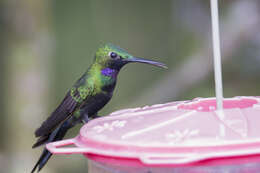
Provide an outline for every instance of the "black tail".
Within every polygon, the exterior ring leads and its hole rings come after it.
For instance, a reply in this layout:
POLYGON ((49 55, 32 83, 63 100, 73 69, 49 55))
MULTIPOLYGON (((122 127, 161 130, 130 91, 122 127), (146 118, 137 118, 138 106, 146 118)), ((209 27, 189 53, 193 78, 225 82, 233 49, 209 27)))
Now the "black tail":
MULTIPOLYGON (((73 127, 78 123, 81 122, 73 116, 67 120, 55 129, 53 132, 46 136, 40 137, 38 141, 33 145, 33 149, 34 148, 41 145, 41 144, 45 144, 51 142, 57 141, 63 139, 63 138, 69 129, 73 127)), ((31 173, 34 173, 38 166, 38 172, 41 170, 50 158, 52 155, 45 147, 39 159, 32 170, 31 173)))
POLYGON ((39 159, 32 170, 31 173, 34 173, 38 166, 38 172, 40 171, 50 158, 52 156, 52 152, 51 154, 45 147, 39 159))

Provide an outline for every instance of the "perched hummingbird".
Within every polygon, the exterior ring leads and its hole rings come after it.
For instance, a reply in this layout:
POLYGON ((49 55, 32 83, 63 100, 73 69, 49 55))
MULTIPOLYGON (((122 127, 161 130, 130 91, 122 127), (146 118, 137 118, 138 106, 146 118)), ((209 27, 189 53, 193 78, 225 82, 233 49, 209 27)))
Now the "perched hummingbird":
MULTIPOLYGON (((80 122, 87 123, 89 119, 97 117, 98 111, 104 107, 111 99, 117 80, 118 73, 123 66, 129 63, 136 62, 149 64, 163 68, 167 68, 165 64, 158 62, 132 56, 123 49, 111 44, 105 44, 96 51, 94 61, 85 73, 81 76, 67 93, 65 97, 61 103, 40 127, 35 132, 35 136, 39 137, 37 141, 33 146, 34 148, 47 143, 60 140, 63 138, 68 130, 80 122)), ((38 168, 38 173, 52 155, 46 148, 43 151, 41 156, 32 171, 32 173, 38 168)))

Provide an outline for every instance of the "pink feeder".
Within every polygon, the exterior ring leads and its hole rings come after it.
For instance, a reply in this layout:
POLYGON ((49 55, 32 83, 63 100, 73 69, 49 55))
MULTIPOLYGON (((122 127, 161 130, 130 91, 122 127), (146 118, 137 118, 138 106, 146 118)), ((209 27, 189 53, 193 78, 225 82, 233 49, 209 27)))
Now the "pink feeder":
POLYGON ((221 111, 216 111, 216 102, 215 98, 198 98, 191 101, 173 102, 147 107, 122 110, 113 113, 109 116, 96 119, 91 121, 82 127, 78 136, 72 139, 65 140, 47 144, 48 150, 55 154, 67 154, 78 153, 82 154, 89 159, 89 173, 108 173, 112 172, 117 173, 171 173, 175 172, 196 173, 228 172, 251 173, 256 173, 260 172, 260 134, 260 97, 235 97, 222 100, 224 109, 221 111), (72 144, 76 146, 70 147, 62 147, 72 144))

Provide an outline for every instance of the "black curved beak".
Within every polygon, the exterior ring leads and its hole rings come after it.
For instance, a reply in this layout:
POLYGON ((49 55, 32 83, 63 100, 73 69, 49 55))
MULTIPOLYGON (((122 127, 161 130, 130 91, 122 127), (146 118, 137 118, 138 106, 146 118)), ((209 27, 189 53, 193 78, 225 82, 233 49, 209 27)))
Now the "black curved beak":
POLYGON ((137 57, 130 57, 132 58, 128 58, 127 61, 128 62, 130 63, 133 62, 143 63, 152 65, 166 69, 168 68, 166 65, 160 62, 158 62, 150 60, 137 57))

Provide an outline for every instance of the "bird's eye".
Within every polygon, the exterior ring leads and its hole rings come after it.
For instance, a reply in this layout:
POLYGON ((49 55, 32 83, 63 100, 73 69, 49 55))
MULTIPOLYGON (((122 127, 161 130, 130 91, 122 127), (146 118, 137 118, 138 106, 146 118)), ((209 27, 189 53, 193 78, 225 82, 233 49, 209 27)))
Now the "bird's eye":
POLYGON ((110 57, 113 59, 117 58, 117 54, 113 52, 110 52, 110 57))

